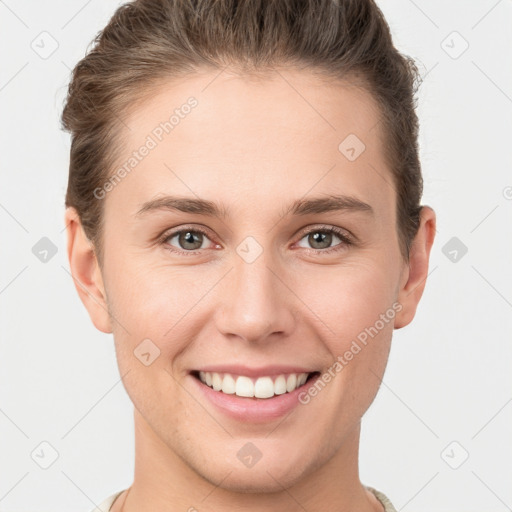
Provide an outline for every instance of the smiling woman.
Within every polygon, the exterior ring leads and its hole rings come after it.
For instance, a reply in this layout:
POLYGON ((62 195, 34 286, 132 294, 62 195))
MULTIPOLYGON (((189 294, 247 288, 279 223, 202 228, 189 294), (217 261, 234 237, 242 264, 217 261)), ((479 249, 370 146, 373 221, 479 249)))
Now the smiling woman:
POLYGON ((134 481, 129 488, 111 495, 100 507, 114 512, 203 510, 300 511, 341 510, 394 511, 386 495, 359 481, 358 457, 361 419, 375 397, 386 367, 393 331, 411 322, 424 289, 435 230, 435 213, 421 204, 422 182, 417 145, 418 122, 414 107, 415 63, 394 48, 386 21, 372 0, 193 1, 143 0, 122 5, 97 38, 91 52, 75 66, 62 120, 72 139, 65 219, 68 237, 68 255, 77 290, 96 328, 113 334, 118 365, 126 391, 133 403, 136 438, 134 481))

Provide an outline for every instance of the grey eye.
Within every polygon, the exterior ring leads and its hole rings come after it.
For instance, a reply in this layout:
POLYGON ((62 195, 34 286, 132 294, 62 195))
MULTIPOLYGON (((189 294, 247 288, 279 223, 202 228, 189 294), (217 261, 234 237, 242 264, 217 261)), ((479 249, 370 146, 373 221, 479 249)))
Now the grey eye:
POLYGON ((299 243, 299 246, 308 247, 300 244, 303 240, 307 239, 307 243, 310 243, 310 248, 315 249, 324 249, 331 248, 332 246, 333 239, 337 238, 341 244, 341 239, 334 233, 323 230, 316 230, 312 231, 304 236, 299 243))
POLYGON ((178 248, 185 250, 196 250, 201 249, 205 236, 201 233, 197 231, 188 230, 184 230, 179 232, 172 235, 168 238, 169 241, 175 238, 179 239, 178 240, 178 248))

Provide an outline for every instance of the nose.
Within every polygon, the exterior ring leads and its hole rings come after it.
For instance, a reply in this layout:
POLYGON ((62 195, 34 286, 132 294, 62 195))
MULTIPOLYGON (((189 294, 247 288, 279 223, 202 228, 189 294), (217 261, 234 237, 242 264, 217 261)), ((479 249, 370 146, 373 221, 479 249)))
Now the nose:
POLYGON ((265 251, 260 255, 255 261, 249 263, 235 254, 233 267, 224 281, 223 286, 218 290, 220 303, 215 312, 217 329, 228 338, 236 337, 249 343, 264 343, 268 341, 275 341, 275 334, 286 338, 294 330, 295 318, 293 313, 294 301, 294 295, 286 285, 287 280, 285 273, 265 251))

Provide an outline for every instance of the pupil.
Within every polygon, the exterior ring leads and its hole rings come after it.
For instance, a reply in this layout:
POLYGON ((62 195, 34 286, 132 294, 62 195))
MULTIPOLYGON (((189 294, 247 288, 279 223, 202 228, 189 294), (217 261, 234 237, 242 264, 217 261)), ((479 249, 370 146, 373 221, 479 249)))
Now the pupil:
POLYGON ((196 234, 195 236, 193 232, 186 232, 181 235, 180 239, 180 243, 181 243, 186 246, 184 248, 192 249, 196 249, 200 248, 201 244, 201 241, 197 235, 196 234), (196 246, 190 247, 187 246, 187 244, 191 244, 194 245, 194 238, 198 239, 199 240, 195 242, 196 246))
POLYGON ((324 248, 329 246, 330 238, 328 238, 332 235, 329 233, 321 233, 317 232, 312 235, 313 241, 312 243, 313 247, 318 243, 322 244, 322 240, 325 244, 325 240, 327 239, 328 244, 324 247, 320 247, 320 248, 324 248))

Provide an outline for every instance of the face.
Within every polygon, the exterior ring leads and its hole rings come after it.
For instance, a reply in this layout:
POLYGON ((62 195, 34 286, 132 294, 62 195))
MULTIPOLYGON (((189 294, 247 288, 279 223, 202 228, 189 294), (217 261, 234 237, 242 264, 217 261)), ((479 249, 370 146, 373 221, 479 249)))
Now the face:
POLYGON ((328 463, 352 443, 361 418, 376 395, 386 365, 393 329, 409 323, 422 292, 431 242, 423 218, 417 246, 409 267, 401 258, 396 227, 396 196, 383 155, 378 109, 371 96, 345 82, 327 83, 304 72, 288 70, 258 80, 229 73, 201 73, 176 83, 163 84, 156 95, 130 113, 121 136, 125 153, 118 166, 129 170, 98 192, 104 204, 104 266, 93 274, 99 300, 105 300, 107 312, 83 297, 97 328, 113 332, 120 373, 135 408, 137 435, 152 439, 167 460, 177 460, 216 486, 221 476, 231 475, 222 486, 234 490, 275 490, 290 485, 328 463), (252 385, 261 398, 249 398, 252 385))

